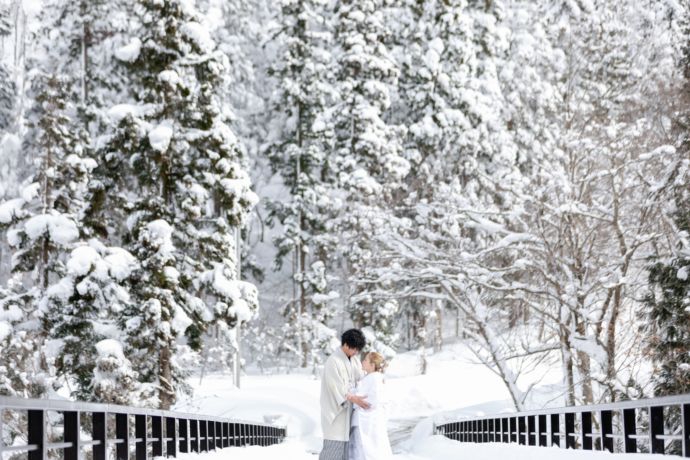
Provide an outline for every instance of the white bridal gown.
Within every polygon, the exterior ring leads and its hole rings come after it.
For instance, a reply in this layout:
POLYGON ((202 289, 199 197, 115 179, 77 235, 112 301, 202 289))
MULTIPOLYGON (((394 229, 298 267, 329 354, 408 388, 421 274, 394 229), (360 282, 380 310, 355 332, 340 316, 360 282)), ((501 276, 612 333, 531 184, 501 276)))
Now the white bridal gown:
POLYGON ((356 391, 356 395, 367 396, 366 401, 372 406, 365 411, 356 405, 352 419, 349 449, 349 460, 392 460, 392 454, 387 429, 387 418, 384 405, 384 389, 383 376, 379 371, 367 375, 359 381, 356 391))

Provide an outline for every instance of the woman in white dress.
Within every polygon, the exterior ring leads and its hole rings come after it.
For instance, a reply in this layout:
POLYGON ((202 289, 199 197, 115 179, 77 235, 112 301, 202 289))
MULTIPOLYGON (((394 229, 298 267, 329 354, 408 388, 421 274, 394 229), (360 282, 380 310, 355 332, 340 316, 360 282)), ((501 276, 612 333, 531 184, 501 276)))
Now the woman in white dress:
POLYGON ((363 370, 367 373, 359 382, 355 391, 358 396, 364 396, 371 407, 365 410, 359 407, 355 408, 352 418, 349 447, 349 460, 392 460, 392 453, 387 430, 387 418, 385 408, 385 392, 383 376, 383 371, 386 364, 383 357, 379 353, 369 352, 362 363, 363 370))

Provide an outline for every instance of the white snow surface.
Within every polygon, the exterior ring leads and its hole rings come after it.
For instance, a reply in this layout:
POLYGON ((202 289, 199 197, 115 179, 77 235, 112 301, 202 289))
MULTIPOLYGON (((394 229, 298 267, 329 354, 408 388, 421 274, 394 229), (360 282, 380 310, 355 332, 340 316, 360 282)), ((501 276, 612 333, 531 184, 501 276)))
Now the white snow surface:
POLYGON ((164 121, 148 133, 149 142, 152 148, 160 152, 164 152, 168 149, 174 133, 172 123, 168 121, 164 121))
POLYGON ((181 26, 181 32, 188 38, 204 53, 208 53, 212 52, 216 45, 210 35, 208 27, 205 26, 197 22, 187 22, 181 26))
MULTIPOLYGON (((410 423, 417 425, 406 441, 396 446, 394 460, 453 460, 457 459, 492 460, 507 458, 514 460, 568 460, 629 459, 650 460, 660 456, 615 454, 500 444, 463 444, 432 434, 433 422, 446 419, 451 408, 453 415, 477 416, 511 411, 507 392, 498 378, 484 367, 472 362, 471 353, 463 344, 449 346, 442 352, 428 357, 428 374, 419 375, 419 354, 415 352, 400 354, 393 358, 387 372, 386 384, 388 393, 389 430, 410 423)), ((222 416, 241 420, 288 425, 288 439, 282 444, 269 447, 228 448, 205 454, 182 454, 180 460, 271 460, 278 458, 293 460, 316 459, 322 444, 319 409, 320 380, 308 370, 302 372, 299 368, 290 374, 260 375, 243 375, 240 389, 233 386, 229 375, 212 375, 204 377, 200 382, 198 376, 189 382, 194 388, 194 396, 178 403, 176 410, 222 416)))
POLYGON ((124 356, 122 344, 118 341, 113 339, 105 339, 100 341, 96 345, 96 349, 99 356, 104 357, 109 356, 113 356, 120 359, 124 359, 124 356))
POLYGON ((79 232, 74 221, 62 214, 41 214, 32 217, 25 222, 24 229, 27 235, 30 239, 35 240, 48 232, 51 240, 57 244, 65 246, 74 241, 79 237, 79 232))
POLYGON ((134 36, 130 42, 130 43, 122 47, 115 51, 115 57, 119 60, 125 62, 131 63, 137 60, 140 54, 142 43, 140 39, 134 36))
POLYGON ((0 204, 0 224, 8 224, 12 222, 14 218, 21 216, 24 200, 20 198, 5 201, 4 203, 0 204))

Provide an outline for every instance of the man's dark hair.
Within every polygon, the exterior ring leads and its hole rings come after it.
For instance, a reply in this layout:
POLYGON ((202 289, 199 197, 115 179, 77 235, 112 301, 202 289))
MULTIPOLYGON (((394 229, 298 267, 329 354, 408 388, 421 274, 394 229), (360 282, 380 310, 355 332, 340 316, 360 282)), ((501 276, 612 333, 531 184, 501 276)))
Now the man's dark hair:
POLYGON ((364 335, 361 330, 357 329, 349 329, 343 333, 341 337, 342 345, 346 345, 349 347, 360 351, 363 350, 366 345, 366 340, 364 335))

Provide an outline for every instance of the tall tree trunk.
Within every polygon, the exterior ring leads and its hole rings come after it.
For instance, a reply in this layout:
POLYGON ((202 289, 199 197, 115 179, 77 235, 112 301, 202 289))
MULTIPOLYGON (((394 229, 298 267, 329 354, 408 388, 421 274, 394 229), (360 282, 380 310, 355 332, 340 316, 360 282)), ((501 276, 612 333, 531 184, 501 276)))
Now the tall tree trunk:
MULTIPOLYGON (((587 352, 578 350, 577 355, 578 370, 582 384, 582 404, 593 404, 594 400, 591 373, 591 358, 587 352)), ((578 318, 574 318, 577 333, 584 338, 586 338, 586 328, 584 320, 578 318)))
POLYGON ((171 351, 169 346, 165 346, 160 349, 159 360, 159 409, 167 410, 171 408, 175 401, 175 396, 172 378, 171 351))
POLYGON ((560 325, 560 339, 562 360, 567 393, 567 405, 574 406, 576 401, 575 394, 574 367, 572 355, 572 348, 570 343, 569 334, 564 325, 560 325))

